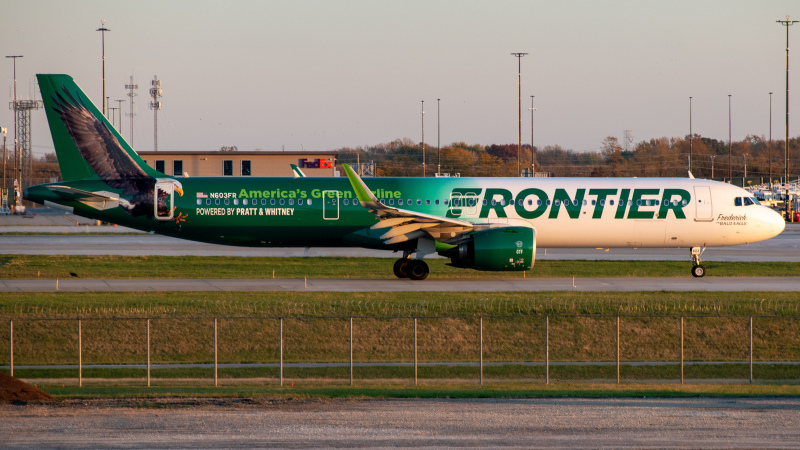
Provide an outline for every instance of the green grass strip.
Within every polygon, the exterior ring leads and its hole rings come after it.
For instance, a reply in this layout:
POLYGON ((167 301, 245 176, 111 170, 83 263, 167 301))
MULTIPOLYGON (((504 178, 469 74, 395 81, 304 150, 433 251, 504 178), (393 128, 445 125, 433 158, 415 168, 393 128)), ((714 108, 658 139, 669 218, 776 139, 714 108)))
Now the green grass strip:
MULTIPOLYGON (((272 278, 274 273, 275 278, 360 278, 393 279, 393 258, 301 257, 233 257, 73 255, 2 255, 0 259, 0 276, 4 279, 69 279, 73 273, 82 278, 102 279, 177 278, 181 279, 228 278, 272 278)), ((532 277, 537 278, 568 277, 688 277, 691 262, 687 261, 598 261, 576 260, 538 260, 531 271, 522 274, 518 272, 487 272, 456 268, 447 265, 448 260, 434 259, 428 261, 433 279, 484 279, 532 277)), ((740 276, 796 276, 800 271, 800 262, 703 262, 709 276, 723 277, 740 276)))

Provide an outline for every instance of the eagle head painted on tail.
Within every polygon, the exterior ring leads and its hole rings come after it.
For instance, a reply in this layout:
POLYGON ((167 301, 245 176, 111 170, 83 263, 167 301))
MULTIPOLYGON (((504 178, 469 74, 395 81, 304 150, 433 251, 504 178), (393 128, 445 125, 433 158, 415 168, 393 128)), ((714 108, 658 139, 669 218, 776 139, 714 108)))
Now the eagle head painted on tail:
POLYGON ((74 96, 67 90, 66 86, 61 86, 62 94, 57 91, 52 99, 54 103, 53 109, 57 112, 84 159, 99 178, 112 188, 121 190, 120 206, 133 217, 144 216, 152 219, 155 209, 154 201, 156 201, 160 214, 169 208, 166 201, 168 193, 161 190, 155 192, 157 183, 171 183, 175 192, 182 196, 183 190, 180 182, 170 178, 155 178, 147 174, 131 157, 121 145, 106 123, 99 121, 86 107, 79 93, 74 96))

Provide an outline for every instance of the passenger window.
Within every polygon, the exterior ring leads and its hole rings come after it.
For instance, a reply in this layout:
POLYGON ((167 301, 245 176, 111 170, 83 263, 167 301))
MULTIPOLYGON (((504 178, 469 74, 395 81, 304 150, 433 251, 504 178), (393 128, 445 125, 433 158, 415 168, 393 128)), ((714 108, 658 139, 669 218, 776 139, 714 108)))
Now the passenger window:
POLYGON ((615 205, 614 204, 614 200, 612 199, 609 201, 611 206, 615 205))
MULTIPOLYGON (((303 205, 304 201, 303 199, 298 199, 298 205, 303 205)), ((345 199, 345 204, 347 204, 346 200, 345 199)))
POLYGON ((276 200, 273 198, 271 199, 270 200, 270 205, 274 205, 276 204, 276 200))
POLYGON ((211 203, 211 199, 206 199, 206 205, 210 205, 211 203))
POLYGON ((483 205, 486 206, 487 204, 487 200, 485 199, 483 199, 483 205))
POLYGON ((285 200, 284 199, 280 199, 279 201, 280 205, 284 205, 285 204, 285 200))
POLYGON ((449 202, 446 198, 443 202, 444 205, 448 205, 449 202))
POLYGON ((559 206, 560 204, 560 200, 556 199, 555 201, 554 199, 554 204, 555 206, 559 206))
POLYGON ((202 205, 202 199, 197 199, 197 203, 198 205, 202 205))
POLYGON ((412 199, 408 199, 407 201, 407 205, 410 205, 408 206, 412 205, 412 199))
POLYGON ((430 199, 426 199, 425 203, 427 204, 425 205, 431 205, 431 201, 430 199))
MULTIPOLYGON (((421 199, 417 199, 416 202, 416 203, 419 207, 421 204, 421 199)), ((474 201, 471 200, 470 203, 472 207, 474 201)))
POLYGON ((307 205, 311 205, 312 204, 312 200, 310 199, 307 200, 307 205))
POLYGON ((293 205, 294 203, 294 199, 289 199, 288 202, 289 205, 293 205))
POLYGON ((261 205, 263 206, 266 205, 267 201, 266 199, 262 199, 261 201, 261 205))
POLYGON ((439 199, 435 199, 434 203, 436 204, 434 205, 439 205, 439 199))
POLYGON ((225 199, 224 203, 226 204, 224 205, 229 205, 230 201, 229 199, 225 199))
MULTIPOLYGON (((403 204, 403 200, 401 199, 398 200, 398 205, 402 206, 403 204)), ((392 200, 390 200, 390 204, 394 205, 394 201, 392 200)))
POLYGON ((734 205, 737 206, 742 206, 742 198, 740 197, 736 197, 734 200, 734 205))

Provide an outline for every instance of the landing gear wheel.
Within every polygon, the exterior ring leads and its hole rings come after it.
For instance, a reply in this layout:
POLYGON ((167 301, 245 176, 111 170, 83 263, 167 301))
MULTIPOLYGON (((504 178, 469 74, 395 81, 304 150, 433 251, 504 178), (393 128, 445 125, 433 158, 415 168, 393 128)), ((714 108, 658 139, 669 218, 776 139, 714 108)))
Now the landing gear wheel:
POLYGON ((705 274, 705 268, 701 265, 695 265, 692 269, 691 271, 693 276, 697 278, 702 278, 705 274))
POLYGON ((413 260, 408 263, 406 270, 409 278, 413 280, 423 280, 428 277, 429 272, 429 268, 427 264, 422 260, 413 260))
POLYGON ((399 278, 409 278, 408 269, 410 260, 407 258, 402 258, 397 260, 394 264, 393 269, 395 275, 399 278))

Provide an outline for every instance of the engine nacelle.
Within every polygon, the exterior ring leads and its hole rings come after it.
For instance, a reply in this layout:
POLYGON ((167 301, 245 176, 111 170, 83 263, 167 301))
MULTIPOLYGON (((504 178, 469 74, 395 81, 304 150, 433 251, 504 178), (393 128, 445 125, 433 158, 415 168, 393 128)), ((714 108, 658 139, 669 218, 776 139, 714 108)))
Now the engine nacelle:
POLYGON ((447 252, 443 256, 449 256, 454 266, 471 268, 488 271, 523 271, 528 270, 533 266, 536 247, 535 230, 527 227, 505 227, 480 231, 472 235, 472 239, 447 252))

